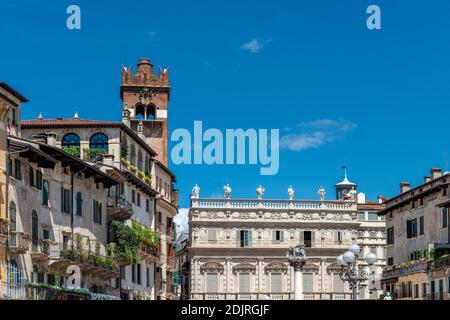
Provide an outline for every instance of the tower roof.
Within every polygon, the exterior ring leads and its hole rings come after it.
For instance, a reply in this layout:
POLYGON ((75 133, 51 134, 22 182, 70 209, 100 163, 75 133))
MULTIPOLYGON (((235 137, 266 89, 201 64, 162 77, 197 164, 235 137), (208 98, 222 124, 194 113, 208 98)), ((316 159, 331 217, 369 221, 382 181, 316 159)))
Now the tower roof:
POLYGON ((340 182, 335 185, 336 187, 341 186, 356 186, 356 184, 348 180, 347 175, 347 170, 345 166, 343 167, 344 173, 344 180, 340 182))

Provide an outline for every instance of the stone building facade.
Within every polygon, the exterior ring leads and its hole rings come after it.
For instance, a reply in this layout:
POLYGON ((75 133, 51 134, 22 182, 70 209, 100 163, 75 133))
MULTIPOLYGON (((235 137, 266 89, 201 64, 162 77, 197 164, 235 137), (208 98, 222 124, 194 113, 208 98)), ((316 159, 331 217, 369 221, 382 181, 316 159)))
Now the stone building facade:
POLYGON ((5 293, 5 285, 7 281, 7 253, 8 231, 8 217, 7 212, 8 196, 7 187, 8 183, 7 172, 7 135, 16 131, 19 119, 18 117, 20 104, 28 101, 27 99, 7 84, 3 82, 0 82, 0 300, 5 293))
POLYGON ((389 292, 395 299, 450 299, 450 257, 450 233, 449 222, 450 198, 449 194, 450 176, 448 172, 442 173, 440 168, 431 168, 429 176, 425 177, 423 183, 411 189, 408 182, 400 182, 400 193, 386 202, 386 206, 380 213, 386 220, 387 244, 386 249, 387 265, 383 273, 382 285, 385 292, 389 292))
MULTIPOLYGON (((304 300, 327 299, 343 300, 352 298, 348 283, 342 281, 339 275, 341 269, 336 264, 336 257, 346 251, 349 245, 356 242, 360 243, 364 249, 372 245, 383 248, 383 234, 382 221, 377 220, 375 225, 369 220, 360 221, 357 214, 364 211, 358 209, 358 203, 356 197, 356 185, 346 179, 341 183, 336 185, 337 200, 324 200, 323 187, 319 191, 320 200, 294 200, 292 189, 288 200, 265 200, 259 191, 259 199, 204 199, 193 193, 189 215, 190 237, 189 241, 190 295, 191 299, 282 299, 293 299, 294 295, 293 281, 294 277, 293 268, 289 265, 286 253, 290 245, 304 244, 308 260, 303 269, 304 300)), ((375 298, 368 292, 373 290, 364 287, 364 293, 360 295, 365 298, 375 298)), ((380 274, 383 261, 381 258, 376 265, 376 272, 380 274)), ((360 264, 364 265, 364 256, 360 256, 360 264)))

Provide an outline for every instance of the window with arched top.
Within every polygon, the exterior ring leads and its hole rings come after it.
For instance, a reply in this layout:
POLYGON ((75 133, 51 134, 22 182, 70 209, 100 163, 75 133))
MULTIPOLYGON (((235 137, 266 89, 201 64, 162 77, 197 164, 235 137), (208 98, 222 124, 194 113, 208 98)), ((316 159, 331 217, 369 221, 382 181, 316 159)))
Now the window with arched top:
POLYGON ((108 151, 108 137, 103 133, 97 133, 93 135, 90 140, 90 148, 91 150, 104 151, 106 154, 108 151))
POLYGON ((62 146, 67 148, 74 147, 80 148, 80 138, 77 134, 73 133, 69 133, 64 136, 62 140, 62 146))
POLYGON ((9 217, 10 221, 9 225, 10 231, 16 231, 17 229, 16 221, 17 217, 17 211, 15 202, 11 201, 9 207, 9 217))

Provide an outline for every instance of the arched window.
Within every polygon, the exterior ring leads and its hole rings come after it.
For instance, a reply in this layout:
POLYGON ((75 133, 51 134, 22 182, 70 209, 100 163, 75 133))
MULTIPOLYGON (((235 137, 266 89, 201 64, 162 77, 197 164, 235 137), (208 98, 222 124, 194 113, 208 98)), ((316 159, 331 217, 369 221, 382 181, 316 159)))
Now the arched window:
POLYGON ((67 148, 74 147, 80 148, 80 139, 78 135, 74 133, 69 133, 64 136, 62 142, 62 146, 67 148))
POLYGON ((90 147, 91 151, 93 150, 102 151, 106 153, 108 152, 108 138, 105 134, 101 133, 97 133, 93 135, 90 140, 90 147))
POLYGON ((11 200, 9 207, 10 229, 10 231, 15 231, 17 230, 16 219, 17 219, 17 215, 16 204, 12 201, 11 200))
POLYGON ((49 196, 49 184, 48 180, 43 180, 43 191, 42 196, 43 194, 43 200, 42 204, 46 206, 48 206, 49 196))
POLYGON ((145 107, 141 104, 139 105, 137 105, 135 109, 135 119, 141 119, 139 120, 145 119, 146 115, 146 107, 145 107))
POLYGON ((34 209, 32 212, 32 248, 34 252, 36 252, 38 247, 39 241, 39 236, 38 217, 37 213, 34 209))
POLYGON ((154 120, 156 117, 156 106, 155 106, 152 104, 151 104, 147 106, 146 117, 147 120, 154 120))

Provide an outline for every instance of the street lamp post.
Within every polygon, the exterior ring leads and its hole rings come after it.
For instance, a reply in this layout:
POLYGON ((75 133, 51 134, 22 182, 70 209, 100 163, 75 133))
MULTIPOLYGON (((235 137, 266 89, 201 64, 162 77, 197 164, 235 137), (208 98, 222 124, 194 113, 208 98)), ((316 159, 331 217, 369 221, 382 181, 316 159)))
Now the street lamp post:
POLYGON ((361 250, 358 244, 354 243, 355 244, 350 245, 347 251, 343 254, 339 255, 336 259, 337 265, 341 267, 340 278, 344 281, 348 281, 352 290, 352 300, 358 300, 359 293, 359 289, 369 278, 375 274, 375 270, 373 270, 373 265, 376 263, 378 259, 375 253, 368 253, 365 258, 366 263, 369 264, 370 272, 360 269, 357 263, 359 254, 361 250))
POLYGON ((287 255, 290 265, 294 267, 294 300, 303 300, 303 283, 302 270, 307 260, 306 253, 303 245, 298 245, 296 246, 290 246, 287 255))

